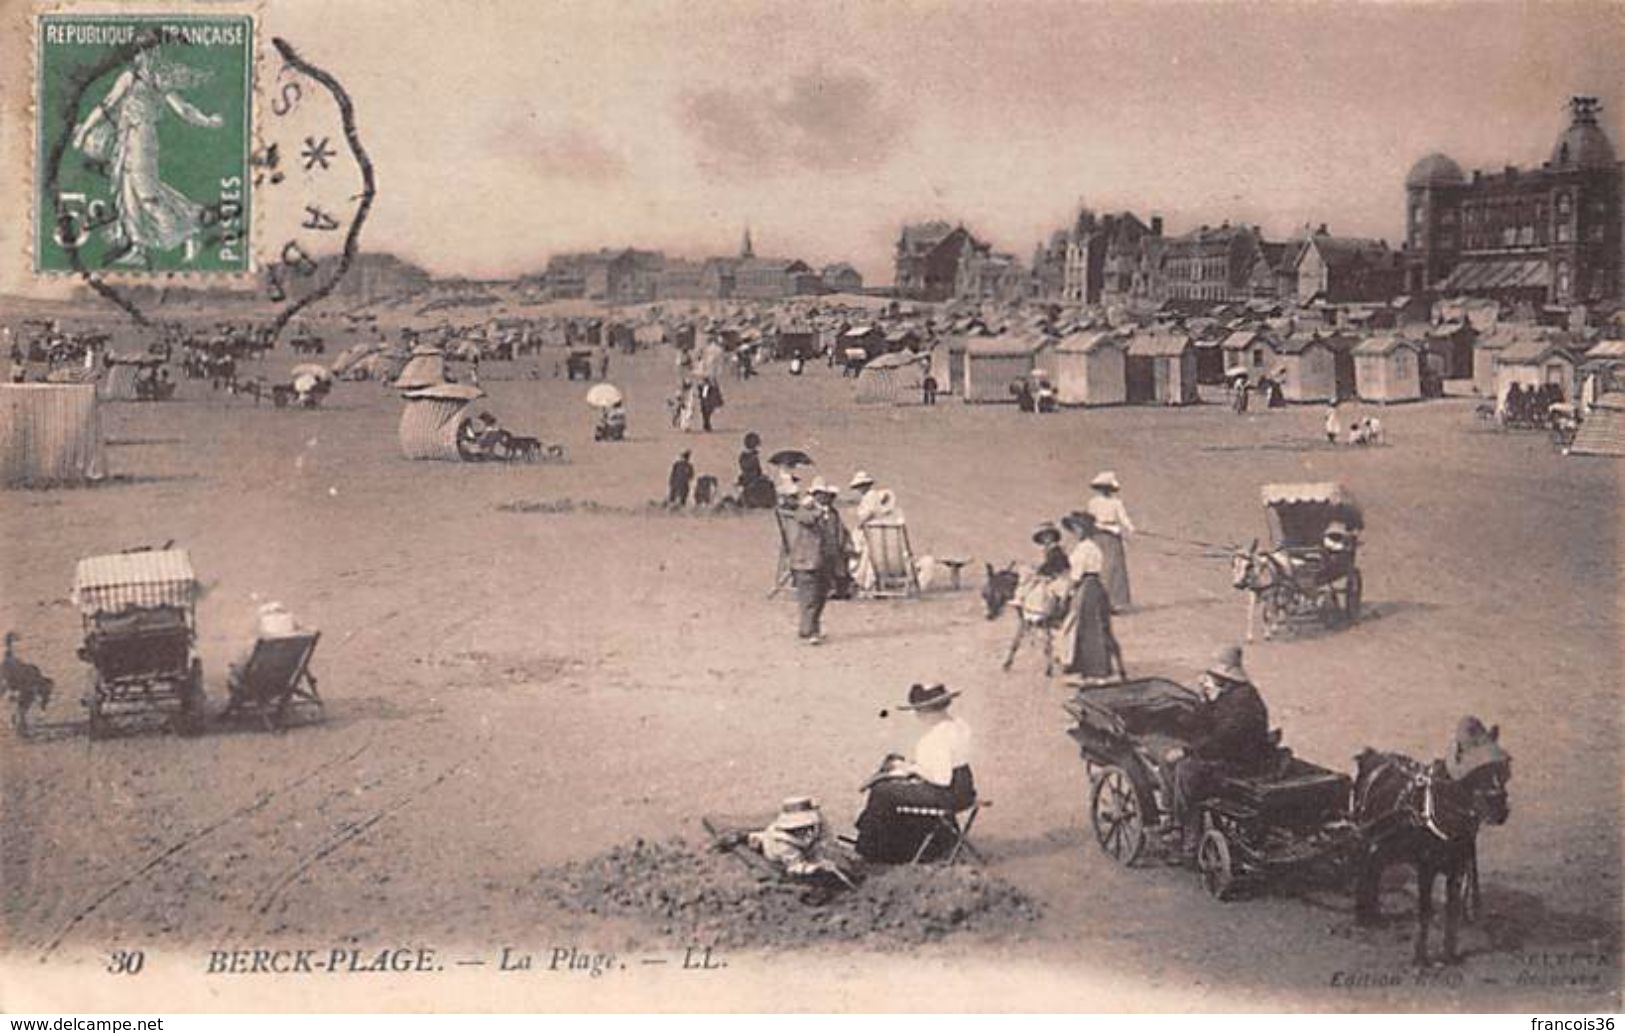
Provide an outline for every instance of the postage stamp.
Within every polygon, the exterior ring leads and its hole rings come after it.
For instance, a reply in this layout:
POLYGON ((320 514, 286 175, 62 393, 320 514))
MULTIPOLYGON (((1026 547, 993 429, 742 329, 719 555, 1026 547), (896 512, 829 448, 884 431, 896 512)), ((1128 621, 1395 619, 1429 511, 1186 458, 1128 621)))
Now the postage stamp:
POLYGON ((250 172, 253 114, 254 24, 247 15, 105 14, 45 13, 38 16, 35 69, 36 161, 34 188, 35 271, 43 273, 239 273, 251 270, 250 172))

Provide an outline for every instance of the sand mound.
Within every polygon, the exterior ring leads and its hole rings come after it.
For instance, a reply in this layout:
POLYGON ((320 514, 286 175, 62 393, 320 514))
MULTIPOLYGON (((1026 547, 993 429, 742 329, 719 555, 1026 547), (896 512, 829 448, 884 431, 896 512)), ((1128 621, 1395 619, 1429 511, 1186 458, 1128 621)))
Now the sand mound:
POLYGON ((539 872, 535 878, 543 896, 572 913, 639 918, 664 935, 733 948, 793 946, 819 941, 861 942, 870 947, 903 946, 931 941, 956 932, 998 933, 1025 925, 1039 917, 1039 905, 1011 885, 974 867, 872 867, 858 890, 841 892, 822 904, 804 902, 803 886, 762 879, 737 858, 695 847, 681 840, 650 844, 641 840, 594 857, 539 872))

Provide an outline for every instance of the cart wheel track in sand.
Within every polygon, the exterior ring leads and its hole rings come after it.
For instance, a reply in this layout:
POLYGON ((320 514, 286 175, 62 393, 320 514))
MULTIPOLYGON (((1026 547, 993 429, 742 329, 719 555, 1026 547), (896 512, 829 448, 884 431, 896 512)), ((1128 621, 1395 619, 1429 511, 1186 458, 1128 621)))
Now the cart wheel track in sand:
POLYGON ((350 752, 317 765, 302 775, 276 788, 263 793, 253 801, 178 839, 130 873, 114 882, 71 916, 44 947, 39 960, 43 963, 59 947, 70 932, 112 898, 179 854, 226 825, 260 811, 281 795, 298 788, 328 770, 353 760, 367 750, 373 742, 369 739, 350 752))
POLYGON ((467 763, 465 759, 451 764, 430 780, 362 820, 352 823, 286 870, 253 903, 252 910, 259 915, 265 915, 286 890, 296 882, 309 868, 350 843, 360 838, 376 825, 413 803, 452 777, 467 763))

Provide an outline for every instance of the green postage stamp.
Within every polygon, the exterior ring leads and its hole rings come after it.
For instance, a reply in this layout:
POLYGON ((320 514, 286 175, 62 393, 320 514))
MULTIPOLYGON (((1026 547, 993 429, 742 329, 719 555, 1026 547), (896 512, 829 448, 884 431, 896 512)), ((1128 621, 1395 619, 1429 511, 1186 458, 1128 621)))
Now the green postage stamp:
POLYGON ((249 271, 251 112, 254 44, 252 19, 248 15, 102 14, 39 14, 36 29, 36 162, 34 190, 35 269, 47 273, 236 273, 249 271))

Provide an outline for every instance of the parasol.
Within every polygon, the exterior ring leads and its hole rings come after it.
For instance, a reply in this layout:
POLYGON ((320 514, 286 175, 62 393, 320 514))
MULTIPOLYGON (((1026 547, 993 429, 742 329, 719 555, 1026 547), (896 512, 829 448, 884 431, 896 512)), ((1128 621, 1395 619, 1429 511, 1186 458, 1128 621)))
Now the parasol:
POLYGON ((587 392, 585 400, 589 406, 596 408, 610 408, 623 403, 623 396, 619 389, 608 383, 600 383, 595 385, 587 392))
POLYGON ((807 453, 796 450, 782 450, 769 457, 768 461, 770 465, 792 468, 799 466, 810 466, 815 465, 813 460, 807 453))
POLYGON ((1231 367, 1225 371, 1226 378, 1233 379, 1250 376, 1250 370, 1240 367, 1231 367))
POLYGON ((319 381, 329 381, 333 380, 333 374, 325 367, 319 364, 311 363, 303 363, 293 367, 289 376, 296 381, 302 378, 309 378, 319 381))

